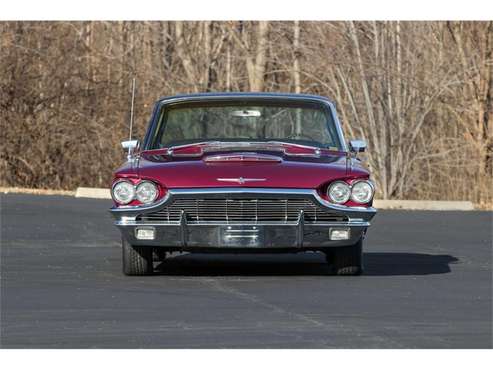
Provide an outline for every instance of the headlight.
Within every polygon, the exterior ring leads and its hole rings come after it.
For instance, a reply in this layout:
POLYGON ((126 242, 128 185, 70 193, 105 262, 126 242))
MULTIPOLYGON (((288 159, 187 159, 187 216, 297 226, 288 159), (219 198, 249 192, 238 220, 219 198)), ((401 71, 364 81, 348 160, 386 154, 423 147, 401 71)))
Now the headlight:
POLYGON ((158 191, 157 186, 153 183, 149 181, 144 181, 140 183, 139 184, 136 189, 136 197, 140 202, 145 204, 154 202, 158 196, 158 191))
POLYGON ((128 204, 134 199, 135 193, 134 185, 127 181, 119 181, 113 186, 112 191, 112 196, 115 201, 120 204, 128 204))
POLYGON ((353 184, 351 194, 351 199, 356 202, 359 203, 368 203, 372 199, 373 195, 374 192, 373 187, 369 182, 365 181, 358 181, 353 184))
POLYGON ((351 190, 349 185, 344 182, 340 181, 338 181, 331 184, 328 190, 328 196, 331 201, 335 203, 340 204, 347 202, 349 199, 351 194, 351 190))

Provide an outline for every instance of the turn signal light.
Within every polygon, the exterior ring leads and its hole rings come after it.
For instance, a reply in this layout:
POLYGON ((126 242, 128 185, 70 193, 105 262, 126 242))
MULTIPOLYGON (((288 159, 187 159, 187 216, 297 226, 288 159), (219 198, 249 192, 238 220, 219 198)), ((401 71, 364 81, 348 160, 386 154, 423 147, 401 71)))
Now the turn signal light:
POLYGON ((153 227, 147 227, 145 228, 136 228, 135 233, 137 239, 142 240, 154 240, 155 238, 155 228, 153 227))
POLYGON ((350 237, 350 229, 348 228, 331 228, 330 231, 330 240, 348 240, 350 237))

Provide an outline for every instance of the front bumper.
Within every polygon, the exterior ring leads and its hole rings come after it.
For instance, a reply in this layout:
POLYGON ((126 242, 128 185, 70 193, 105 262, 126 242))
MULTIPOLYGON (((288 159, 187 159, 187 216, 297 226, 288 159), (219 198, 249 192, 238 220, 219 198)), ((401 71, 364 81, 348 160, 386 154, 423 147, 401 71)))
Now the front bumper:
POLYGON ((333 205, 321 198, 315 190, 309 189, 235 188, 216 188, 212 189, 170 189, 165 198, 156 204, 150 206, 130 207, 115 207, 110 210, 115 219, 115 224, 120 230, 124 238, 132 245, 158 246, 178 250, 217 249, 223 248, 230 249, 318 249, 322 248, 346 246, 354 244, 363 236, 370 225, 370 221, 376 213, 376 209, 369 207, 349 207, 333 205), (226 193, 228 197, 241 198, 261 198, 284 197, 310 199, 321 208, 328 209, 332 212, 346 216, 347 221, 341 222, 309 223, 305 222, 303 211, 300 211, 297 222, 281 223, 228 223, 214 222, 188 224, 183 210, 179 221, 170 223, 152 223, 139 221, 137 216, 158 211, 167 205, 172 203, 174 199, 193 198, 217 198, 224 197, 226 193), (344 240, 330 240, 330 230, 335 228, 349 229, 349 238, 344 240), (142 240, 137 238, 137 232, 138 228, 153 229, 155 234, 153 240, 142 240))

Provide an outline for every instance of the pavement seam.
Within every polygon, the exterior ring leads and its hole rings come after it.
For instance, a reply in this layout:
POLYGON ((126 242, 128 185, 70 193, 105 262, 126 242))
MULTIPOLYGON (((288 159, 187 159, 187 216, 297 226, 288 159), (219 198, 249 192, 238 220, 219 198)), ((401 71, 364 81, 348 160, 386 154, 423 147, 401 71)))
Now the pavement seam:
POLYGON ((288 316, 307 323, 317 327, 329 330, 338 330, 360 337, 365 334, 378 342, 376 346, 384 344, 388 347, 397 348, 404 348, 404 346, 392 339, 380 336, 374 333, 369 333, 365 330, 358 329, 353 327, 349 327, 341 322, 335 322, 335 325, 330 325, 312 318, 303 314, 292 312, 276 305, 265 301, 254 295, 246 293, 227 285, 216 279, 209 278, 201 281, 204 284, 217 291, 224 293, 229 294, 241 299, 261 306, 270 309, 274 312, 288 316))

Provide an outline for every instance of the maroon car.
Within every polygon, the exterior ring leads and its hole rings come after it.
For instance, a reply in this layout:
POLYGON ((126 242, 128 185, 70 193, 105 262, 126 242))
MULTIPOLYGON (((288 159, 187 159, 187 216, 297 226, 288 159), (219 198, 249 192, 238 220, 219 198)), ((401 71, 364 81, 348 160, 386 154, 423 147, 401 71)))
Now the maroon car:
POLYGON ((161 99, 156 103, 143 145, 136 140, 122 143, 129 151, 128 162, 116 171, 111 191, 115 205, 111 211, 122 234, 123 272, 128 275, 152 274, 153 263, 163 260, 169 252, 232 253, 289 253, 307 251, 323 251, 333 272, 339 275, 354 275, 362 273, 363 263, 362 245, 370 221, 377 211, 372 206, 374 186, 356 155, 365 149, 364 141, 351 141, 346 145, 333 102, 323 97, 310 95, 253 93, 216 93, 178 96, 161 99))

